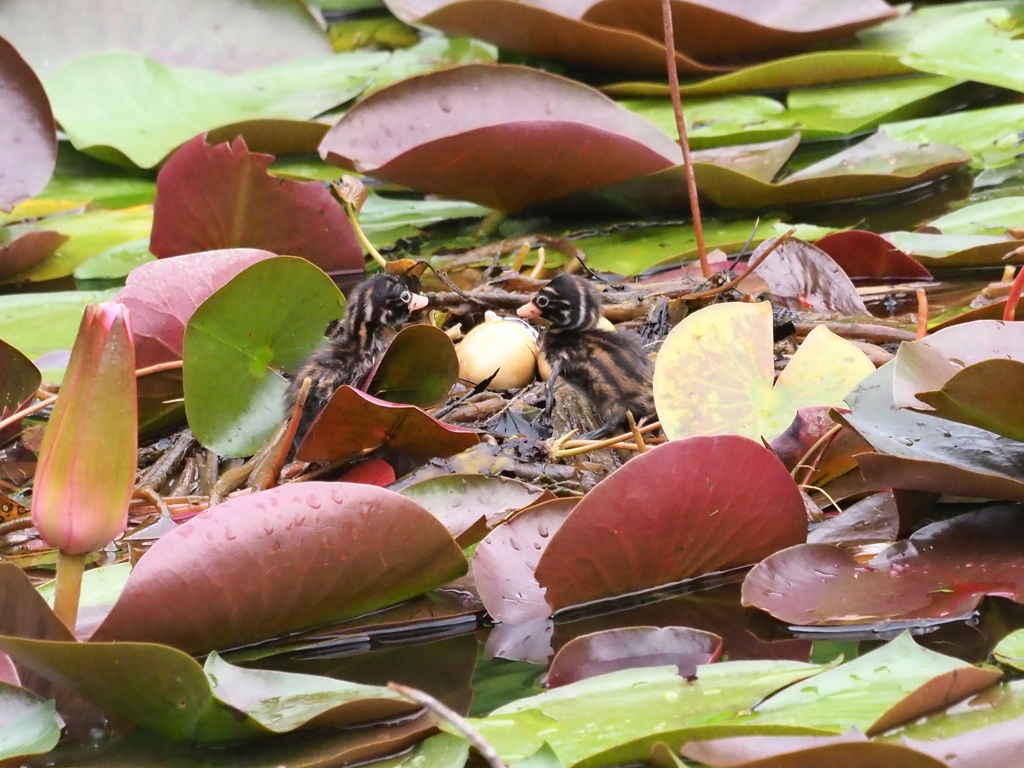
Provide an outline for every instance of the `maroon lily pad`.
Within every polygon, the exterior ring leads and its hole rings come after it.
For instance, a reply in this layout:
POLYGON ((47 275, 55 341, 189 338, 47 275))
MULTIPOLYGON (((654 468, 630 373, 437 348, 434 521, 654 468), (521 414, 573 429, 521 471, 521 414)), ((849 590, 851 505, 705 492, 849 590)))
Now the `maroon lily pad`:
POLYGON ((41 374, 38 368, 18 350, 0 339, 0 412, 5 416, 15 412, 34 396, 41 382, 41 374))
MULTIPOLYGON (((797 239, 789 239, 783 243, 753 271, 766 282, 772 295, 779 298, 790 308, 797 311, 810 310, 819 313, 839 313, 843 315, 870 315, 851 280, 838 264, 826 253, 813 245, 797 239)), ((775 240, 769 240, 757 248, 751 258, 756 258, 773 244, 775 240)))
POLYGON ((0 229, 0 281, 5 281, 32 267, 48 258, 63 244, 68 240, 70 236, 51 230, 36 230, 30 225, 17 225, 0 229))
POLYGON ((828 234, 813 244, 831 257, 851 279, 891 280, 928 280, 932 278, 931 273, 919 262, 878 234, 862 230, 849 230, 828 234))
POLYGON ((340 271, 363 272, 364 257, 343 208, 319 182, 301 182, 274 177, 266 171, 275 158, 271 155, 249 152, 243 138, 209 147, 203 134, 187 142, 171 156, 158 175, 150 251, 160 258, 211 250, 242 247, 259 248, 278 254, 305 257, 328 273, 340 271))
POLYGON ((439 328, 429 325, 413 325, 402 329, 390 343, 372 373, 367 391, 388 402, 401 403, 427 408, 443 403, 454 385, 458 380, 459 364, 454 345, 450 337, 439 328))
POLYGON ((158 540, 135 567, 119 599, 92 639, 159 642, 193 653, 236 646, 360 615, 417 596, 463 573, 467 566, 462 552, 440 522, 414 502, 384 489, 362 484, 311 482, 291 485, 232 499, 199 515, 158 540))
POLYGON ((490 615, 498 621, 512 624, 549 617, 552 611, 545 601, 544 592, 538 583, 535 574, 536 566, 548 543, 577 504, 578 499, 566 498, 542 503, 528 509, 496 528, 482 540, 473 555, 473 573, 480 598, 490 615))
POLYGON ((385 488, 396 480, 394 468, 386 462, 378 459, 372 459, 359 464, 354 467, 339 478, 340 482, 361 483, 385 488))
POLYGON ((129 0, 105 0, 85 6, 75 0, 44 0, 5 4, 2 31, 39 73, 49 73, 69 62, 96 53, 115 50, 140 52, 165 64, 210 69, 231 74, 292 59, 331 55, 331 47, 315 18, 303 3, 287 0, 185 0, 159 0, 141 5, 129 0))
POLYGON ((732 434, 671 441, 635 458, 600 482, 579 504, 551 540, 537 565, 536 580, 546 591, 546 601, 553 610, 640 591, 756 562, 773 552, 806 540, 806 519, 804 505, 795 482, 774 454, 754 441, 732 434))
POLYGON ((545 496, 545 490, 514 479, 476 474, 452 474, 431 478, 405 486, 400 493, 418 503, 441 520, 463 548, 477 542, 492 528, 518 510, 529 506, 545 496), (468 536, 469 532, 475 532, 476 536, 468 536))
POLYGON ((902 344, 897 352, 894 366, 893 397, 897 406, 931 410, 931 406, 915 396, 920 392, 938 390, 954 375, 966 367, 986 360, 1003 359, 1024 362, 1024 323, 983 320, 955 326, 939 331, 919 340, 902 344))
POLYGON ((722 638, 712 633, 685 627, 628 627, 576 637, 561 648, 551 664, 545 683, 548 688, 557 687, 598 675, 629 668, 675 665, 681 677, 693 677, 697 671, 697 666, 717 661, 722 652, 722 638))
POLYGON ((797 464, 817 442, 836 426, 836 422, 832 419, 829 406, 812 406, 798 409, 793 422, 786 431, 771 441, 770 447, 790 472, 798 465, 797 464))
POLYGON ((810 531, 808 535, 808 543, 825 544, 846 544, 857 542, 891 541, 895 539, 899 533, 901 521, 893 491, 884 491, 870 496, 857 502, 810 531))
POLYGON ((140 368, 181 359, 184 330, 195 309, 207 298, 252 264, 275 256, 270 251, 242 248, 199 253, 148 263, 134 269, 127 278, 125 286, 115 298, 131 310, 137 364, 140 368))
POLYGON ((37 76, 15 48, 0 36, 0 112, 5 117, 0 124, 0 210, 9 211, 17 204, 38 194, 47 184, 55 168, 57 153, 56 128, 48 98, 37 76))
POLYGON ((415 406, 389 403, 348 386, 342 386, 314 422, 297 452, 297 458, 303 461, 323 463, 348 461, 385 447, 420 464, 432 458, 451 456, 479 443, 477 432, 439 422, 415 406))
POLYGON ((953 375, 939 390, 917 393, 917 398, 933 408, 935 415, 962 423, 972 425, 1020 441, 1024 441, 1024 412, 1021 408, 1020 393, 1024 391, 1024 362, 1018 360, 992 359, 970 365, 953 375))
POLYGON ((905 621, 961 618, 976 609, 984 595, 996 595, 1024 603, 1024 512, 1019 505, 1003 505, 983 509, 924 527, 907 539, 893 544, 864 565, 842 548, 821 544, 804 544, 771 555, 752 569, 743 583, 742 604, 759 608, 788 623, 802 625, 832 625, 859 624, 898 619, 905 621))
POLYGON ((893 401, 893 363, 888 363, 864 380, 846 398, 851 412, 844 414, 835 414, 835 418, 859 433, 878 453, 859 454, 856 458, 866 480, 876 486, 978 497, 1024 501, 1024 482, 1019 469, 1024 465, 1024 443, 1000 436, 985 430, 940 418, 930 414, 898 408, 893 401))
POLYGON ((904 745, 872 741, 855 729, 846 734, 834 736, 744 736, 686 743, 681 749, 683 756, 714 768, 817 768, 822 765, 834 768, 872 768, 883 765, 889 768, 949 768, 949 764, 939 758, 920 753, 904 745))
POLYGON ((680 163, 680 148, 652 124, 625 109, 593 88, 540 70, 510 65, 467 65, 410 78, 372 94, 349 111, 328 134, 320 145, 320 154, 328 162, 425 191, 478 202, 500 210, 515 211, 533 203, 557 198, 582 190, 600 188, 636 176, 653 173, 680 163))

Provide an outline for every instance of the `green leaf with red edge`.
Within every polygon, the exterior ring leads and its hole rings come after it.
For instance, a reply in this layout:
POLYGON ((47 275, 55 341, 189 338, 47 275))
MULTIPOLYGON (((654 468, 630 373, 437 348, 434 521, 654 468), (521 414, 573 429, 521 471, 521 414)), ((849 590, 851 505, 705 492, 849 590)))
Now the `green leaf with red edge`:
POLYGON ((608 476, 584 497, 547 544, 536 567, 536 578, 552 611, 603 599, 629 594, 756 562, 778 550, 806 540, 806 514, 797 486, 779 460, 765 447, 740 436, 725 435, 673 441, 642 454, 608 476))
POLYGON ((439 328, 428 325, 413 325, 402 329, 390 343, 373 371, 367 391, 373 395, 389 402, 410 404, 425 408, 432 407, 444 402, 458 378, 459 364, 454 345, 450 337, 439 328))
MULTIPOLYGON (((36 74, 11 43, 0 37, 0 99, 0 113, 5 116, 0 128, 0 211, 9 211, 17 204, 41 192, 49 180, 55 167, 57 155, 56 128, 48 99, 36 74)), ((0 23, 0 35, 6 34, 4 24, 0 23)))
POLYGON ((190 0, 157 0, 141 6, 129 0, 108 0, 101 6, 86 7, 73 0, 43 0, 6 3, 0 33, 13 43, 39 73, 52 72, 67 63, 92 54, 112 50, 132 51, 148 55, 168 65, 194 67, 232 73, 299 58, 331 55, 331 46, 312 13, 304 6, 291 0, 190 0))
POLYGON ((891 545, 867 563, 859 563, 843 548, 822 544, 806 544, 784 550, 765 559, 746 576, 743 589, 743 603, 766 611, 788 623, 804 625, 868 624, 888 620, 917 621, 960 618, 974 611, 986 593, 1024 602, 1024 511, 1018 504, 990 507, 926 526, 907 539, 891 545))
POLYGON ((80 695, 102 708, 105 713, 175 740, 203 744, 215 744, 316 728, 361 725, 409 714, 418 706, 385 688, 340 681, 326 677, 236 667, 222 660, 215 651, 208 656, 203 667, 188 655, 176 649, 152 643, 86 643, 37 640, 0 636, 0 647, 15 660, 60 683, 69 685, 80 695), (108 683, 115 677, 123 682, 116 687, 108 683))
POLYGON ((1024 361, 1000 359, 992 359, 973 364, 956 373, 937 390, 917 393, 916 397, 934 409, 935 415, 958 422, 975 426, 1018 441, 1024 441, 1024 411, 1021 407, 1020 393, 1024 391, 1024 361))
POLYGON ((192 315, 185 330, 183 348, 183 375, 186 415, 197 440, 223 456, 251 456, 277 429, 284 416, 284 400, 288 385, 279 371, 292 370, 322 341, 325 327, 343 314, 343 297, 332 280, 321 270, 304 259, 284 256, 259 261, 243 270, 205 300, 192 315))
POLYGON ((468 565, 460 549, 439 521, 414 502, 384 489, 362 484, 307 482, 235 498, 204 512, 158 540, 136 566, 119 600, 91 639, 159 642, 193 653, 237 646, 361 615, 423 593, 463 573, 468 565))
POLYGON ((546 687, 553 688, 621 669, 675 665, 680 676, 690 678, 696 674, 698 666, 716 662, 722 654, 722 638, 712 633, 686 627, 638 627, 622 628, 578 636, 562 647, 552 661, 545 682, 546 687))
POLYGON ((480 439, 476 432, 440 422, 415 406, 388 403, 346 385, 337 390, 328 404, 313 423, 297 452, 297 458, 303 461, 326 463, 348 461, 382 448, 422 464, 432 458, 451 456, 477 444, 480 439))
POLYGON ((815 242, 815 246, 830 256, 851 279, 868 278, 878 280, 912 280, 931 279, 931 273, 916 260, 876 233, 863 230, 847 230, 829 234, 815 242))
POLYGON ((248 151, 244 139, 208 146, 204 136, 197 136, 179 149, 162 168, 158 177, 150 251, 160 258, 217 249, 244 247, 259 248, 280 254, 307 258, 326 272, 340 271, 362 273, 365 260, 343 208, 320 183, 285 180, 270 175, 267 170, 274 156, 248 151))
POLYGON ((678 146, 654 126, 588 86, 541 71, 513 65, 467 65, 412 78, 376 92, 352 108, 324 138, 319 153, 328 162, 417 189, 476 202, 507 211, 671 167, 682 160, 678 146))
POLYGON ((893 401, 895 361, 891 361, 868 377, 847 396, 850 413, 835 413, 834 417, 861 435, 878 453, 861 453, 856 458, 866 479, 877 487, 900 488, 975 497, 1024 501, 1024 481, 1019 472, 1024 463, 1024 444, 975 427, 947 420, 922 412, 899 408, 893 401))
POLYGON ((754 304, 733 303, 710 306, 689 315, 672 330, 661 348, 654 372, 654 393, 658 412, 667 435, 673 440, 699 434, 735 434, 772 440, 788 428, 800 408, 818 405, 840 405, 844 396, 875 368, 862 351, 819 326, 810 333, 773 386, 774 368, 771 310, 767 303, 754 304))

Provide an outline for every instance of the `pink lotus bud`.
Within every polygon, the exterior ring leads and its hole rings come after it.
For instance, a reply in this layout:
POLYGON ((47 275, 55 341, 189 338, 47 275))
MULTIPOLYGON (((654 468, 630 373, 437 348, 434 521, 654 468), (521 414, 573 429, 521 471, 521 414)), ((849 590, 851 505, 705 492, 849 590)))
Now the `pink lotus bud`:
POLYGON ((134 349, 128 308, 112 301, 86 307, 57 402, 43 439, 36 471, 31 512, 34 524, 46 542, 68 554, 82 554, 102 548, 124 530, 135 481, 137 462, 137 409, 134 349))

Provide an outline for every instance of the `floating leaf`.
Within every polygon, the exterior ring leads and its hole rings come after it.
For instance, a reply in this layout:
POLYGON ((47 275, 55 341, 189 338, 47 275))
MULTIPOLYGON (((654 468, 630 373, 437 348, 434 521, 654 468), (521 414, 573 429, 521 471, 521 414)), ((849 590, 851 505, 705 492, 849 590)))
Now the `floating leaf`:
POLYGON ((924 265, 937 267, 1000 266, 1006 263, 1024 263, 1024 256, 1018 255, 1011 259, 1005 258, 1024 245, 1024 238, 1014 239, 1005 236, 940 234, 901 232, 892 232, 884 236, 894 245, 912 256, 924 265))
POLYGON ((839 405, 845 395, 875 368, 859 349, 819 325, 809 334, 773 387, 774 372, 771 309, 767 303, 753 304, 732 303, 709 306, 686 317, 670 333, 660 351, 654 375, 655 401, 666 433, 672 440, 699 434, 734 434, 770 440, 787 430, 799 408, 817 405, 839 405))
MULTIPOLYGON (((14 347, 0 339, 0 415, 0 419, 13 413, 34 396, 41 382, 41 374, 35 365, 24 355, 14 347)), ((3 439, 8 437, 5 430, 0 432, 3 439)), ((16 423, 13 427, 18 428, 16 423)))
POLYGON ((308 261, 293 257, 277 257, 252 264, 207 298, 193 313, 184 332, 183 352, 185 405, 189 424, 199 441, 223 456, 251 456, 274 432, 284 417, 284 401, 288 384, 278 371, 293 370, 322 340, 325 327, 343 315, 343 298, 332 280, 308 261))
POLYGON ((630 668, 653 667, 674 664, 680 677, 694 677, 698 667, 718 660, 722 651, 722 638, 711 633, 684 627, 630 627, 578 636, 562 647, 552 662, 546 680, 546 685, 550 688, 562 686, 602 674, 630 668))
POLYGON ((940 390, 917 393, 917 399, 931 406, 937 416, 981 428, 1018 441, 1024 441, 1024 414, 1020 408, 1019 393, 1024 391, 1024 361, 1014 360, 992 359, 969 365, 955 374, 943 384, 940 390))
POLYGON ((829 255, 850 278, 867 278, 878 280, 931 280, 931 273, 913 258, 876 233, 860 230, 848 230, 829 234, 814 243, 815 247, 829 255))
POLYGON ((500 622, 513 624, 535 619, 544 619, 551 615, 551 608, 545 600, 545 593, 537 581, 536 567, 547 545, 576 505, 577 499, 568 498, 548 501, 525 510, 490 532, 480 543, 473 555, 473 572, 479 596, 491 617, 500 622))
POLYGON ((1024 561, 1024 520, 1020 506, 1009 505, 986 508, 921 528, 908 539, 893 544, 864 564, 840 547, 822 544, 799 545, 772 555, 753 568, 744 580, 743 605, 760 608, 788 623, 803 625, 867 624, 887 620, 915 621, 962 618, 975 610, 986 593, 1024 602, 1024 583, 1020 575, 1024 561))
POLYGON ((153 210, 151 206, 146 205, 118 210, 99 210, 53 217, 45 220, 45 225, 25 225, 24 231, 46 232, 46 237, 56 239, 53 233, 58 233, 63 236, 52 255, 12 277, 6 278, 7 282, 18 281, 37 282, 70 276, 84 261, 114 246, 148 236, 152 225, 153 210))
POLYGON ((16 660, 56 680, 68 684, 107 713, 175 740, 204 744, 214 744, 321 727, 344 727, 407 714, 417 706, 385 688, 361 685, 317 676, 262 670, 250 670, 228 664, 214 652, 207 657, 204 668, 180 650, 150 643, 75 643, 0 637, 0 646, 16 660), (124 685, 110 686, 109 679, 129 677, 124 685))
POLYGON ((31 755, 47 753, 55 747, 61 735, 61 721, 55 710, 55 702, 42 700, 27 690, 0 682, 0 760, 5 762, 31 755))
MULTIPOLYGON (((696 681, 689 681, 677 675, 673 667, 633 669, 601 675, 512 702, 493 711, 488 717, 471 719, 472 723, 508 764, 526 758, 547 742, 567 768, 582 765, 621 765, 645 760, 653 743, 663 742, 673 749, 694 738, 751 732, 746 724, 749 709, 772 692, 818 673, 822 667, 791 661, 731 661, 697 667, 696 681)), ((770 726, 754 733, 821 733, 812 727, 770 726)))
POLYGON ((150 249, 159 257, 175 256, 200 251, 239 247, 261 248, 278 254, 305 257, 327 272, 346 270, 362 272, 364 263, 362 251, 343 209, 320 183, 282 180, 266 173, 273 156, 248 152, 244 140, 209 146, 201 135, 186 144, 168 161, 159 174, 150 249))
POLYGON ((554 611, 606 598, 628 594, 755 562, 770 553, 806 539, 806 517, 798 488, 783 466, 770 451, 747 438, 728 435, 673 441, 642 454, 608 476, 582 499, 541 554, 536 570, 536 580, 546 591, 545 599, 554 611))
POLYGON ((585 85, 543 72, 512 65, 466 65, 406 80, 377 92, 352 108, 326 136, 320 147, 321 156, 331 163, 425 191, 478 202, 500 210, 513 211, 535 202, 557 198, 581 190, 605 186, 631 177, 664 169, 680 162, 679 147, 656 128, 585 85))
MULTIPOLYGON (((821 314, 838 313, 845 315, 870 315, 851 280, 839 265, 824 251, 808 243, 794 239, 789 239, 780 245, 755 269, 755 273, 765 281, 772 296, 783 300, 784 305, 795 311, 808 310, 821 314)), ((761 244, 751 257, 755 258, 773 245, 774 241, 761 244)))
POLYGON ((203 513, 158 540, 136 566, 121 597, 92 639, 160 642, 193 653, 241 645, 360 615, 426 592, 466 571, 465 557, 441 523, 415 503, 389 491, 362 484, 307 482, 231 499, 203 513), (162 607, 158 613, 150 609, 156 600, 162 607))
POLYGON ((992 651, 994 657, 1001 663, 1024 672, 1024 630, 1015 630, 1003 638, 992 651))
POLYGON ((973 167, 990 168, 1004 165, 1024 153, 1024 144, 1018 136, 1019 127, 1024 117, 1024 104, 1012 104, 1003 106, 972 110, 887 124, 883 130, 895 139, 910 142, 939 142, 959 147, 971 155, 973 167))
POLYGON ((480 440, 476 432, 437 421, 417 407, 388 403, 347 386, 342 386, 317 418, 297 451, 299 460, 321 463, 348 461, 380 448, 385 448, 420 464, 436 457, 448 457, 477 444, 480 440))
POLYGON ((936 229, 945 234, 1006 235, 1008 226, 1020 221, 1024 220, 1024 197, 1004 197, 965 206, 929 222, 927 227, 936 229))
POLYGON ((427 325, 412 325, 401 330, 390 343, 374 370, 367 391, 388 402, 403 403, 427 408, 442 404, 458 379, 459 364, 454 345, 449 336, 439 328, 427 325))
POLYGON ((938 418, 922 412, 901 409, 893 402, 893 363, 887 363, 867 378, 846 397, 851 411, 834 417, 858 432, 878 453, 859 454, 857 459, 866 478, 880 487, 901 488, 976 497, 1024 501, 1024 483, 1019 468, 1024 465, 1024 444, 977 428, 938 418))
MULTIPOLYGON (((17 204, 39 193, 45 186, 53 172, 57 157, 56 129, 49 102, 36 74, 8 41, 0 37, 0 104, 0 111, 5 117, 0 130, 0 211, 9 211, 17 204)), ((4 25, 0 22, 0 36, 4 25)))
MULTIPOLYGON (((544 495, 543 490, 515 479, 474 474, 451 474, 428 479, 405 486, 400 493, 418 503, 442 521, 453 536, 458 539, 482 522, 484 530, 495 527, 513 513, 542 499, 544 495)), ((475 541, 460 541, 460 545, 467 546, 475 541)))
POLYGON ((172 0, 158 0, 142 7, 128 0, 105 0, 101 6, 84 7, 73 0, 43 0, 39 2, 9 2, 0 21, 0 33, 13 43, 38 72, 49 72, 82 57, 108 50, 132 51, 148 55, 168 65, 197 67, 232 73, 292 59, 331 55, 330 45, 312 14, 303 6, 288 0, 189 0, 183 3, 172 0))

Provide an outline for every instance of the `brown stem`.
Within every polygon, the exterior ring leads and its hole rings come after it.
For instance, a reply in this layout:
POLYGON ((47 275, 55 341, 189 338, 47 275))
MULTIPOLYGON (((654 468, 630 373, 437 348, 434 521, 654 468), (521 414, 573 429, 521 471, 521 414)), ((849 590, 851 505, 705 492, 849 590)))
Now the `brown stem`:
POLYGON ((831 428, 814 443, 797 462, 790 474, 796 481, 797 475, 801 467, 810 469, 804 479, 804 483, 809 482, 814 471, 815 467, 807 463, 815 456, 819 458, 831 441, 838 433, 842 429, 842 425, 836 425, 831 428))
POLYGON ((386 687, 419 704, 448 724, 473 746, 484 759, 490 768, 507 768, 497 752, 472 725, 469 721, 436 699, 423 691, 390 681, 386 687))
POLYGON ((311 385, 311 377, 305 377, 296 398, 292 413, 285 427, 277 433, 270 443, 265 459, 258 463, 252 474, 250 485, 257 490, 265 490, 276 486, 281 470, 285 463, 289 451, 297 433, 305 404, 311 385))
POLYGON ((711 275, 704 238, 695 177, 683 112, 677 69, 671 4, 671 0, 662 0, 662 10, 667 73, 680 143, 683 155, 685 173, 697 247, 703 276, 707 280, 711 275))
POLYGON ((639 452, 644 453, 649 450, 644 440, 643 434, 638 427, 631 411, 627 411, 627 419, 630 430, 634 438, 634 442, 639 452))
MULTIPOLYGON (((1003 320, 1007 322, 1015 320, 1016 315, 1016 311, 1022 291, 1024 288, 1024 265, 1019 270, 1011 285, 1004 309, 1003 320)), ((1014 251, 1014 255, 1019 252, 1024 252, 1024 247, 1014 251)))
POLYGON ((927 330, 929 311, 927 294, 924 288, 917 288, 915 292, 918 310, 917 316, 916 339, 921 340, 927 335, 928 329, 927 330))
POLYGON ((58 550, 56 573, 54 612, 66 627, 73 633, 76 625, 81 592, 81 584, 87 557, 86 553, 72 555, 58 550))
POLYGON ((171 370, 181 369, 183 366, 183 360, 174 360, 145 367, 135 370, 136 378, 155 373, 171 370))

